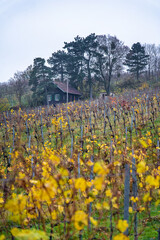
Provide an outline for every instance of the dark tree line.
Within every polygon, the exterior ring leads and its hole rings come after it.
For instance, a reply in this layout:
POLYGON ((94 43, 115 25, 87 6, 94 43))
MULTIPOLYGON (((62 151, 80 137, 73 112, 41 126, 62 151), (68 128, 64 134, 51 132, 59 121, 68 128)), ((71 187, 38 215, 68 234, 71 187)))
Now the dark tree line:
POLYGON ((29 67, 23 72, 18 72, 13 76, 8 83, 1 84, 0 93, 0 99, 7 93, 16 95, 20 107, 22 104, 22 98, 27 92, 30 101, 36 105, 43 104, 47 104, 47 94, 54 89, 53 80, 58 80, 64 82, 68 79, 71 85, 78 89, 82 92, 84 98, 90 98, 90 99, 98 93, 99 89, 105 90, 108 95, 110 94, 111 83, 115 80, 122 78, 126 71, 128 71, 132 77, 132 80, 136 79, 138 83, 143 75, 149 80, 159 79, 160 75, 160 46, 157 47, 153 44, 147 44, 143 46, 138 42, 133 44, 130 50, 122 41, 121 41, 115 36, 111 36, 90 34, 88 37, 82 37, 78 36, 74 38, 74 40, 68 43, 64 42, 63 50, 59 50, 51 54, 51 56, 46 60, 40 57, 33 60, 33 65, 29 67))

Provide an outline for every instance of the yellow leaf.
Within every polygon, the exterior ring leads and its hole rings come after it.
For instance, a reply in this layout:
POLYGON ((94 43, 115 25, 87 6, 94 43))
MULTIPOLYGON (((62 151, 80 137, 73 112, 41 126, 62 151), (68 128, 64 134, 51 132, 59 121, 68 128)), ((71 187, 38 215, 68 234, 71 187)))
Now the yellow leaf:
POLYGON ((144 148, 147 148, 148 147, 147 143, 143 140, 140 139, 139 141, 144 148))
POLYGON ((129 240, 129 237, 128 237, 122 233, 121 233, 117 235, 112 239, 115 240, 129 240))
POLYGON ((128 237, 122 233, 121 233, 117 235, 112 239, 115 240, 129 240, 129 237, 128 237))
POLYGON ((138 197, 136 197, 132 196, 131 199, 132 202, 137 202, 138 201, 138 197))
POLYGON ((99 175, 105 175, 109 173, 109 169, 107 167, 104 163, 105 162, 96 162, 94 165, 93 171, 95 172, 93 173, 97 173, 99 175))
POLYGON ((83 177, 76 179, 75 182, 75 187, 76 189, 80 189, 82 192, 85 191, 87 186, 86 181, 83 177))
POLYGON ((110 207, 108 203, 109 202, 103 202, 103 208, 107 210, 111 209, 110 208, 110 207))
POLYGON ((125 220, 119 220, 117 226, 118 230, 121 232, 125 232, 128 227, 128 222, 125 220))
POLYGON ((94 185, 97 190, 102 190, 103 184, 104 179, 101 177, 96 177, 94 181, 94 185))
POLYGON ((54 209, 51 213, 51 216, 52 220, 56 220, 57 216, 57 214, 55 210, 54 209))
POLYGON ((159 180, 160 180, 158 175, 156 178, 151 175, 148 175, 146 178, 146 183, 151 187, 159 188, 159 180))
POLYGON ((85 202, 87 204, 88 204, 94 201, 95 200, 91 197, 90 197, 86 199, 85 202))
POLYGON ((107 189, 109 190, 105 190, 107 191, 105 192, 107 197, 112 197, 112 193, 110 189, 107 189))
POLYGON ((3 235, 1 235, 0 238, 0 240, 5 240, 5 236, 3 235))
POLYGON ((99 202, 98 204, 97 202, 96 207, 98 210, 102 209, 102 206, 99 202))
POLYGON ((150 197, 150 193, 149 192, 145 194, 143 198, 143 201, 146 202, 151 201, 153 199, 150 197))
POLYGON ((87 162, 88 167, 89 166, 93 166, 95 164, 90 160, 88 161, 87 162))
POLYGON ((145 161, 140 161, 137 165, 137 173, 140 174, 144 173, 146 170, 146 165, 145 161))
POLYGON ((133 211, 132 207, 129 207, 129 213, 133 213, 133 211))
POLYGON ((23 229, 13 228, 11 231, 12 235, 18 240, 28 240, 30 239, 35 240, 39 240, 43 239, 44 240, 48 240, 48 238, 45 232, 41 231, 42 230, 30 229, 23 229))
POLYGON ((152 144, 152 140, 150 139, 148 139, 148 145, 151 146, 152 144))
POLYGON ((113 207, 117 209, 119 208, 118 205, 119 204, 113 203, 113 207))
POLYGON ((93 225, 97 226, 98 224, 97 220, 96 220, 92 217, 90 217, 90 220, 93 225))
POLYGON ((87 214, 85 212, 81 211, 76 211, 73 217, 72 218, 73 222, 74 220, 74 225, 76 229, 80 231, 81 230, 85 227, 83 226, 87 226, 88 225, 87 214))

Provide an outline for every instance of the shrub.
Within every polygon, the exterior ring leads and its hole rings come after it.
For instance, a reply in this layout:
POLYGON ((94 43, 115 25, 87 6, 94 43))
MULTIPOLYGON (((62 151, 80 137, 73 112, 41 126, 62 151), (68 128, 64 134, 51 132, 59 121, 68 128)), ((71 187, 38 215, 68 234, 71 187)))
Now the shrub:
POLYGON ((7 111, 8 110, 10 106, 7 98, 0 98, 0 112, 7 111))

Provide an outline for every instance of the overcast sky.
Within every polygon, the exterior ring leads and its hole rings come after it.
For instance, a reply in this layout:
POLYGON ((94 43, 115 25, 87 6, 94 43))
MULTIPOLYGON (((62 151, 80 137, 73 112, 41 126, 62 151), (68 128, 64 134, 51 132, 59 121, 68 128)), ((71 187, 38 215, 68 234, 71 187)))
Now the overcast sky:
POLYGON ((41 57, 48 59, 52 53, 63 48, 64 42, 71 42, 77 35, 84 37, 90 34, 90 33, 115 35, 129 47, 134 43, 138 42, 145 43, 154 43, 159 46, 160 42, 160 0, 0 0, 0 82, 8 81, 13 76, 16 71, 22 71, 32 64, 34 58, 41 57))

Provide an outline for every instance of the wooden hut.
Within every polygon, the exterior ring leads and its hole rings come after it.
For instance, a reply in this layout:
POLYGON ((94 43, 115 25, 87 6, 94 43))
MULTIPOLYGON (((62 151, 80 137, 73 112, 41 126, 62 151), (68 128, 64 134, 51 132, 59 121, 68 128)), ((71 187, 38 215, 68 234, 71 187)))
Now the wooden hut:
POLYGON ((68 99, 69 103, 71 101, 76 101, 80 99, 78 98, 80 98, 82 94, 76 89, 69 85, 68 86, 68 90, 67 87, 67 82, 59 82, 55 81, 54 84, 54 90, 47 95, 48 100, 49 104, 64 103, 68 102, 67 101, 67 90, 68 92, 68 99))

